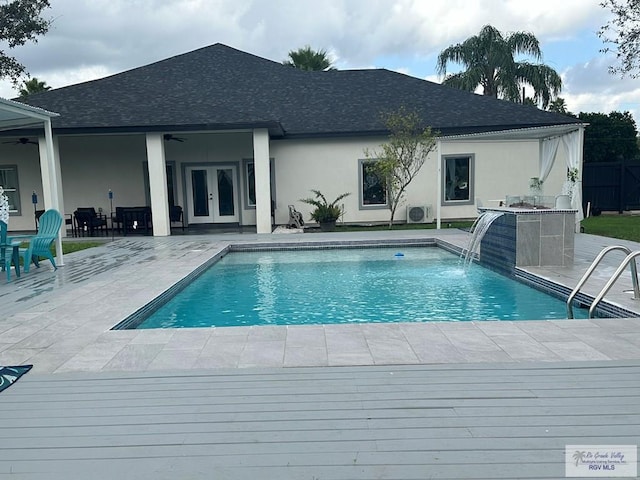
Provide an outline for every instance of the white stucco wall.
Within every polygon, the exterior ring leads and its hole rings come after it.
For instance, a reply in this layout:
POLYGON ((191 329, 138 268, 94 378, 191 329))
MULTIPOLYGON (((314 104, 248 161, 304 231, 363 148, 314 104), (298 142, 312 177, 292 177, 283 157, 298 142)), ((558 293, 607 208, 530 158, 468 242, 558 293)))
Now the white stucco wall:
MULTIPOLYGON (((539 140, 535 140, 453 141, 442 141, 441 155, 466 154, 475 154, 475 160, 475 198, 481 200, 484 206, 497 206, 496 200, 503 199, 508 195, 528 195, 530 191, 529 187, 530 179, 539 176, 539 140)), ((562 185, 566 177, 566 167, 564 157, 564 153, 559 151, 554 165, 543 187, 543 195, 555 196, 561 193, 562 185)), ((442 206, 442 218, 455 218, 474 217, 476 213, 476 205, 465 206, 442 206)))
MULTIPOLYGON (((359 159, 365 158, 364 147, 374 151, 385 138, 361 138, 356 139, 271 141, 271 154, 275 159, 276 179, 278 195, 276 223, 285 223, 288 218, 287 204, 293 203, 307 221, 311 207, 298 200, 312 195, 309 189, 316 188, 323 192, 330 201, 342 192, 353 192, 343 202, 345 206, 344 222, 382 222, 388 220, 390 212, 386 209, 364 210, 359 207, 359 159)), ((473 154, 475 159, 474 197, 482 200, 485 205, 490 204, 489 200, 497 200, 509 195, 525 195, 529 193, 529 179, 539 175, 539 140, 519 141, 444 141, 442 143, 441 155, 473 154)), ((397 210, 395 220, 406 220, 406 205, 431 205, 434 212, 437 204, 437 153, 434 149, 419 174, 408 187, 405 203, 397 210)), ((566 172, 564 158, 561 151, 544 187, 544 195, 559 195, 566 172)), ((442 219, 472 218, 477 215, 476 203, 469 205, 442 206, 442 219)))
MULTIPOLYGON (((273 160, 275 178, 276 224, 285 224, 288 219, 288 205, 293 204, 309 220, 310 206, 301 202, 301 198, 312 196, 310 189, 319 189, 331 200, 343 192, 352 192, 343 201, 345 209, 344 222, 386 222, 389 217, 388 209, 361 209, 359 203, 359 160, 365 158, 364 149, 376 150, 385 138, 364 137, 344 139, 270 140, 270 156, 273 160)), ((114 192, 113 206, 136 206, 148 204, 144 176, 144 163, 147 159, 144 133, 128 135, 72 136, 59 138, 64 203, 67 215, 80 206, 92 206, 109 214, 108 189, 114 192)), ((462 140, 452 141, 444 139, 441 148, 441 155, 473 154, 475 159, 474 197, 482 200, 485 205, 511 194, 528 194, 530 178, 539 175, 539 140, 497 141, 462 140)), ((188 166, 221 163, 237 165, 238 171, 238 204, 241 224, 255 226, 255 209, 246 206, 246 190, 243 160, 253 158, 252 132, 177 135, 186 141, 164 141, 165 159, 175 165, 176 182, 175 203, 186 208, 184 169, 188 166)), ((37 145, 13 145, 0 143, 0 164, 18 166, 22 215, 10 217, 10 230, 33 230, 33 207, 31 203, 31 191, 38 192, 40 200, 39 209, 44 208, 37 145)), ((406 221, 406 205, 431 205, 435 214, 437 202, 437 160, 435 150, 408 189, 405 202, 398 210, 395 220, 406 221)), ((544 195, 558 195, 565 178, 564 150, 560 149, 554 167, 544 186, 544 195)), ((442 219, 475 218, 477 210, 475 205, 442 206, 442 219)))
MULTIPOLYGON (((35 228, 34 211, 31 197, 33 190, 38 193, 38 209, 44 209, 40 172, 38 146, 31 144, 15 144, 3 143, 6 141, 12 141, 14 139, 7 139, 0 142, 0 165, 10 165, 17 166, 18 179, 19 183, 20 211, 20 215, 11 215, 9 221, 8 227, 10 231, 15 230, 31 230, 35 228)), ((31 140, 35 140, 34 136, 31 140)))
POLYGON ((113 191, 113 206, 136 206, 145 205, 144 179, 143 164, 146 160, 145 135, 106 135, 89 137, 61 137, 59 142, 60 148, 61 170, 66 213, 71 213, 78 207, 89 207, 100 208, 108 214, 110 207, 108 195, 109 188, 113 191))

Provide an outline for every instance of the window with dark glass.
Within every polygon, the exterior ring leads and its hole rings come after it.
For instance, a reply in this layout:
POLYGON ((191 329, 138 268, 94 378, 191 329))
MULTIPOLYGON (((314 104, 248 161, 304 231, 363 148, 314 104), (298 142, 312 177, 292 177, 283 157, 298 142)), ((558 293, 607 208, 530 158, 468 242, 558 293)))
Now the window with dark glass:
POLYGON ((444 202, 459 203, 464 203, 473 201, 473 157, 468 156, 448 156, 443 158, 443 166, 444 188, 443 187, 444 202))
MULTIPOLYGON (((252 209, 256 208, 256 186, 255 163, 253 159, 243 159, 243 169, 244 173, 243 180, 245 188, 244 189, 244 198, 245 208, 252 209)), ((270 158, 269 167, 270 185, 272 200, 272 204, 274 206, 276 191, 274 171, 275 173, 274 158, 270 158)))
POLYGON ((361 182, 360 188, 361 194, 361 206, 382 206, 387 205, 387 198, 386 185, 384 181, 375 170, 374 165, 375 161, 362 161, 360 174, 361 182))
POLYGON ((4 194, 8 197, 9 209, 10 214, 20 214, 20 198, 18 182, 18 177, 17 166, 13 165, 0 166, 0 186, 2 186, 4 190, 4 194))
POLYGON ((256 206, 255 178, 255 165, 253 161, 249 161, 251 162, 246 162, 246 178, 247 186, 246 184, 248 198, 247 202, 247 206, 254 207, 256 206))
MULTIPOLYGON (((167 192, 168 196, 168 203, 170 207, 177 205, 175 197, 177 179, 175 175, 175 162, 167 162, 166 165, 167 192)), ((143 170, 145 190, 146 205, 151 205, 148 164, 148 163, 146 160, 143 164, 143 170)))

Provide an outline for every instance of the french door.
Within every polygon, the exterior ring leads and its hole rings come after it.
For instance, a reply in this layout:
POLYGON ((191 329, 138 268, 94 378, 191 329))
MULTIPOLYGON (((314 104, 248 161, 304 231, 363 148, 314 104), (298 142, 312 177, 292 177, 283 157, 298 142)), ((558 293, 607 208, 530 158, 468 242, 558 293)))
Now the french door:
POLYGON ((238 201, 238 173, 235 165, 213 165, 215 166, 186 167, 186 178, 188 218, 188 223, 232 223, 239 222, 238 201))

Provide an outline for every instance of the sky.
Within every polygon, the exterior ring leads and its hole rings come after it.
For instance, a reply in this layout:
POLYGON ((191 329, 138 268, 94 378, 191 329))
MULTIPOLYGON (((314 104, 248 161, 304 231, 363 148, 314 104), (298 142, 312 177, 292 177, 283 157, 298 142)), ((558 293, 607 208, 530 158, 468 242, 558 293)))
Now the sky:
MULTIPOLYGON (((216 43, 221 43, 278 62, 285 60, 289 51, 308 45, 328 52, 338 69, 385 68, 435 82, 443 80, 436 74, 436 60, 440 51, 479 32, 483 25, 490 24, 503 32, 526 31, 533 33, 540 41, 544 63, 554 68, 562 77, 564 85, 561 95, 571 112, 592 112, 629 111, 640 121, 640 80, 608 74, 608 67, 616 60, 600 51, 606 46, 596 34, 611 16, 610 12, 599 5, 599 0, 411 0, 50 0, 51 6, 44 15, 53 21, 48 33, 36 42, 6 51, 27 67, 28 73, 55 88, 103 77, 216 43)), ((0 81, 0 97, 16 98, 17 92, 8 81, 0 81)))

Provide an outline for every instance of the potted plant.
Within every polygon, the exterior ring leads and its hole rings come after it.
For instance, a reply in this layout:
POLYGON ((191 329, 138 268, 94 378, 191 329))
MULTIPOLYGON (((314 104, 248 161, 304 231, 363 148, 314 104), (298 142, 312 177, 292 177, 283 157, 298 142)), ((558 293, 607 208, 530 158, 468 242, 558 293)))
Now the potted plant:
POLYGON ((529 184, 530 190, 531 195, 536 196, 541 195, 542 193, 543 185, 543 181, 538 177, 532 177, 530 180, 529 184))
POLYGON ((341 208, 337 205, 339 201, 351 194, 349 193, 344 193, 338 196, 336 199, 329 203, 324 195, 318 190, 311 190, 314 194, 316 198, 311 198, 301 199, 300 201, 314 206, 315 208, 310 215, 312 220, 316 221, 319 224, 322 231, 330 231, 334 230, 337 219, 341 216, 342 212, 341 208))

